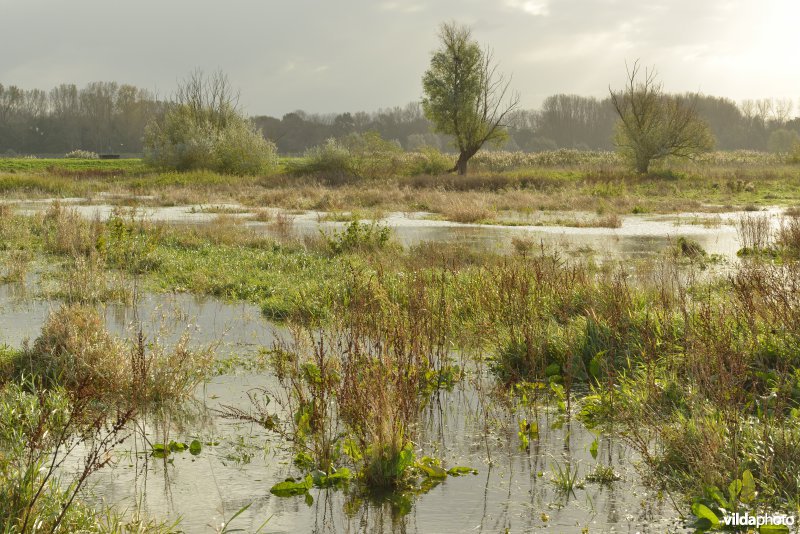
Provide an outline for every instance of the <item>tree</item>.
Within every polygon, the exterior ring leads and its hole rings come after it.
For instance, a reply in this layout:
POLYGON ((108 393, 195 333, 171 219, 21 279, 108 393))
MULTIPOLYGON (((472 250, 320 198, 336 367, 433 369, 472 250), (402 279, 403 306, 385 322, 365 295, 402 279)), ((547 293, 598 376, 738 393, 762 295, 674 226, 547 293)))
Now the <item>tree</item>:
POLYGON ((424 95, 422 102, 424 114, 433 123, 435 132, 453 136, 455 145, 460 153, 452 172, 458 171, 460 175, 466 174, 469 159, 487 142, 502 143, 508 136, 504 122, 508 115, 518 104, 518 96, 507 97, 510 82, 498 73, 490 51, 481 49, 477 41, 472 39, 470 28, 453 23, 442 24, 439 35, 441 47, 433 53, 430 66, 422 78, 424 95))
POLYGON ((619 117, 615 142, 622 155, 632 163, 638 173, 647 173, 651 162, 670 156, 691 158, 712 148, 714 140, 707 124, 699 118, 696 109, 696 95, 678 96, 665 94, 654 70, 645 69, 644 76, 640 79, 640 68, 637 60, 627 71, 628 78, 626 86, 621 91, 614 91, 609 88, 612 104, 619 117))
POLYGON ((238 110, 238 96, 234 94, 226 76, 218 72, 207 78, 201 71, 195 71, 181 85, 165 113, 151 121, 145 129, 144 145, 145 159, 151 165, 179 170, 208 169, 231 174, 255 174, 272 168, 276 163, 276 146, 264 138, 251 121, 238 110))

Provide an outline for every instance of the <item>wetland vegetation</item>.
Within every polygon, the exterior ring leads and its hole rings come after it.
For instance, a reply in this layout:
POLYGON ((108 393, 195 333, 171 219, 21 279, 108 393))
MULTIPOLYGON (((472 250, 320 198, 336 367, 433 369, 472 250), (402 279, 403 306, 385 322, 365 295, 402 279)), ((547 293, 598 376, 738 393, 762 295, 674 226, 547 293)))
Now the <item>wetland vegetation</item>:
MULTIPOLYGON (((756 156, 721 154, 693 167, 682 164, 651 176, 631 176, 609 156, 576 153, 552 156, 575 160, 459 178, 397 175, 386 179, 279 173, 249 178, 197 172, 153 172, 135 161, 25 160, 3 160, 6 194, 21 201, 1 205, 3 281, 26 291, 22 300, 47 299, 49 310, 32 342, 3 349, 3 519, 6 530, 170 531, 199 529, 212 518, 193 519, 170 507, 150 517, 136 500, 124 506, 98 501, 91 482, 143 459, 165 473, 187 469, 185 458, 234 465, 243 473, 253 461, 274 466, 249 489, 254 498, 223 511, 215 528, 280 529, 307 522, 270 499, 304 501, 312 518, 336 501, 346 511, 324 527, 371 520, 385 513, 396 529, 439 488, 456 487, 459 475, 498 484, 497 466, 511 467, 522 456, 547 511, 519 523, 511 515, 486 528, 534 528, 575 523, 592 531, 613 525, 579 503, 614 493, 620 477, 653 496, 654 512, 622 497, 633 525, 650 525, 650 532, 710 527, 727 512, 797 511, 800 426, 798 242, 794 165, 756 161, 756 156), (591 254, 574 256, 521 236, 507 253, 469 248, 454 241, 400 246, 380 211, 423 207, 401 203, 439 196, 442 208, 451 202, 481 206, 476 199, 571 198, 582 190, 588 211, 646 218, 648 211, 706 210, 711 217, 736 207, 745 213, 716 223, 734 226, 741 254, 716 260, 689 238, 639 260, 623 262, 591 254), (224 332, 198 345, 187 332, 168 339, 135 316, 113 335, 103 323, 112 306, 136 309, 144 296, 177 292, 254 305, 274 340, 247 349, 223 350, 224 332), (158 222, 144 213, 167 197, 214 201, 196 224, 158 222), (347 213, 319 223, 318 233, 297 233, 292 211, 330 206, 305 204, 313 194, 347 213), (223 379, 237 395, 217 402, 198 392, 223 379), (95 201, 116 205, 106 216, 82 214, 75 209, 95 201), (384 192, 384 205, 364 202, 370 186, 384 192), (782 205, 783 216, 758 213, 759 205, 782 205), (590 169, 595 158, 608 158, 603 171, 590 169), (58 190, 64 201, 36 202, 58 190), (200 415, 185 415, 199 402, 200 415)), ((524 220, 517 203, 489 213, 510 212, 524 220)))

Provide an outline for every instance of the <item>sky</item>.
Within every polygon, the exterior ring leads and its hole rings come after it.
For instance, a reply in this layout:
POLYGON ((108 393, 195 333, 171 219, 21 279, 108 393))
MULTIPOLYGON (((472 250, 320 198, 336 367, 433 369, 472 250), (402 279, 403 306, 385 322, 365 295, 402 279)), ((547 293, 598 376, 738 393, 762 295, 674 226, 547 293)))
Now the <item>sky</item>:
POLYGON ((407 0, 403 1, 209 0, 0 0, 0 84, 47 89, 64 82, 82 85, 92 81, 116 81, 146 88, 168 98, 182 78, 195 69, 224 71, 240 94, 240 104, 248 114, 281 116, 298 108, 311 112, 372 111, 421 99, 421 78, 438 43, 437 33, 440 23, 453 20, 471 26, 475 39, 491 47, 502 72, 512 76, 512 89, 519 94, 522 107, 535 109, 548 94, 569 93, 602 97, 625 81, 625 64, 637 60, 656 69, 667 91, 696 91, 740 100, 750 98, 800 98, 800 0, 407 0))

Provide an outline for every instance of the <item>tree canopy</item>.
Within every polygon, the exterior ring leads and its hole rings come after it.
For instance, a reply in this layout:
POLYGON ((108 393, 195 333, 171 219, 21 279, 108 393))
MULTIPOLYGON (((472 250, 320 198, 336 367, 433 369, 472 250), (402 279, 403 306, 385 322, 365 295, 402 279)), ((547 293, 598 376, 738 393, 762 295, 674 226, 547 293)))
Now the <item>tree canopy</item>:
POLYGON ((468 161, 487 142, 500 143, 508 137, 505 121, 518 103, 518 97, 507 98, 509 83, 497 71, 490 50, 482 50, 478 42, 474 40, 468 27, 451 22, 443 24, 440 29, 441 47, 433 53, 429 69, 425 73, 422 80, 424 95, 422 105, 425 115, 432 123, 436 132, 451 135, 460 154, 453 170, 466 175, 468 161))

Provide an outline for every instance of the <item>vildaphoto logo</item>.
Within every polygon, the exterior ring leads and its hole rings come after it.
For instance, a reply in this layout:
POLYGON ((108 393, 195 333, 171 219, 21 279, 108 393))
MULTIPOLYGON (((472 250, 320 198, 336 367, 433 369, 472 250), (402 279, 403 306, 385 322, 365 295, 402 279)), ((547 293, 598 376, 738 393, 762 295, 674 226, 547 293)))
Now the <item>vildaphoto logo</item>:
POLYGON ((770 525, 792 527, 795 523, 795 517, 791 515, 776 514, 770 515, 761 514, 755 515, 751 515, 748 513, 737 513, 724 516, 723 521, 725 526, 754 526, 758 527, 770 525))

